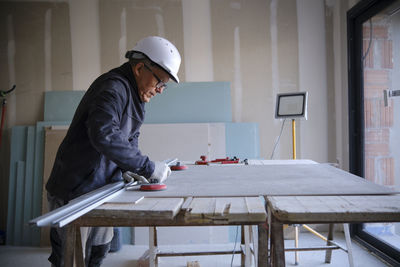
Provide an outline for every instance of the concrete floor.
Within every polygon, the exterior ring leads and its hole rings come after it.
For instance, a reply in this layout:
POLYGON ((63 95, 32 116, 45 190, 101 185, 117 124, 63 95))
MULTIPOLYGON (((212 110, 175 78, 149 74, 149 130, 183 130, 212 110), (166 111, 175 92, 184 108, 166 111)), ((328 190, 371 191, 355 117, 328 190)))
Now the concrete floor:
MULTIPOLYGON (((0 246, 0 267, 17 267, 21 266, 36 267, 51 266, 47 260, 50 250, 49 248, 24 247, 4 246, 0 246)), ((232 255, 225 256, 207 256, 185 257, 165 257, 159 258, 159 267, 187 266, 187 262, 194 261, 198 261, 202 267, 226 267, 231 266, 232 255)), ((115 253, 110 253, 105 260, 102 266, 121 267, 133 267, 138 266, 137 261, 143 254, 147 250, 147 246, 124 245, 121 250, 115 253)), ((340 250, 334 250, 332 256, 332 260, 331 264, 324 264, 325 252, 321 251, 311 252, 300 252, 300 260, 299 267, 315 267, 319 266, 332 267, 341 267, 348 266, 348 262, 347 253, 340 250)), ((364 267, 368 267, 389 266, 360 246, 355 242, 353 242, 353 253, 355 266, 364 267)), ((300 237, 300 246, 313 246, 324 245, 324 242, 309 233, 301 233, 300 237)), ((286 266, 296 266, 294 263, 294 252, 286 252, 286 266)), ((335 236, 335 241, 344 246, 345 246, 344 236, 338 233, 335 236)), ((240 255, 235 255, 232 266, 240 266, 240 255)), ((293 247, 293 240, 286 240, 286 247, 293 247)), ((187 246, 175 246, 171 248, 176 248, 189 247, 187 246)), ((232 250, 234 244, 226 244, 232 246, 232 250)), ((204 245, 211 247, 212 245, 204 245)))

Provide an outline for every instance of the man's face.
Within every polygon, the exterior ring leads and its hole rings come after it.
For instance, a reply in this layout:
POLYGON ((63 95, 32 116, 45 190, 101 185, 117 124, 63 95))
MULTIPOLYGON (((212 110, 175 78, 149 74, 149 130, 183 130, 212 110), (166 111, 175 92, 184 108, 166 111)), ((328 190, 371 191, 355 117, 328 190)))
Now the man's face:
POLYGON ((141 62, 134 67, 134 71, 137 82, 139 95, 142 102, 149 102, 151 98, 157 94, 161 94, 165 88, 163 85, 169 81, 169 75, 165 71, 158 67, 147 64, 141 62))

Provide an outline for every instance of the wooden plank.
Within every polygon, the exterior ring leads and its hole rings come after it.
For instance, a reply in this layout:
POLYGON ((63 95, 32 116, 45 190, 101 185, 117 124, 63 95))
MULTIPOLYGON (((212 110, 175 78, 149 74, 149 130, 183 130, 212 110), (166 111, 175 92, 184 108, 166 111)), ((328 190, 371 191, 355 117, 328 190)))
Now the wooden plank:
POLYGON ((250 215, 246 204, 245 197, 242 198, 231 198, 229 210, 227 216, 231 221, 251 220, 252 213, 250 215))
POLYGON ((294 223, 309 222, 385 222, 400 221, 400 195, 364 195, 360 196, 299 196, 295 197, 289 196, 267 196, 268 204, 277 218, 283 222, 292 222, 294 223))
POLYGON ((246 221, 266 221, 266 212, 263 203, 260 198, 256 197, 242 197, 244 198, 239 198, 231 204, 231 208, 229 211, 229 220, 234 221, 238 221, 245 220, 245 217, 247 217, 246 221))
POLYGON ((259 224, 258 227, 258 249, 257 266, 260 267, 265 267, 269 266, 268 257, 268 241, 269 239, 268 234, 268 230, 266 226, 266 224, 259 224))
POLYGON ((192 262, 187 262, 187 267, 201 267, 199 261, 190 261, 192 262))
POLYGON ((185 221, 201 221, 224 220, 227 222, 262 222, 266 220, 266 214, 264 206, 260 198, 257 197, 253 198, 239 197, 235 198, 193 198, 190 206, 185 213, 185 221))
POLYGON ((65 245, 63 253, 64 257, 64 266, 67 267, 73 267, 74 265, 75 256, 76 236, 76 226, 72 224, 68 225, 67 225, 65 230, 66 232, 66 236, 65 245))
POLYGON ((100 206, 94 210, 89 213, 93 215, 100 216, 106 211, 107 211, 108 216, 119 216, 122 218, 137 218, 137 216, 141 216, 141 219, 150 219, 154 218, 165 219, 173 219, 179 211, 183 203, 184 198, 145 198, 134 205, 134 203, 106 203, 100 206))
MULTIPOLYGON (((45 134, 44 127, 48 126, 57 125, 67 125, 71 122, 59 121, 46 121, 44 122, 37 122, 35 129, 35 148, 34 175, 33 192, 32 211, 33 217, 39 217, 42 213, 42 205, 43 194, 48 194, 43 189, 43 184, 45 184, 45 179, 43 178, 44 160, 44 136, 45 134)), ((39 228, 32 228, 32 239, 34 242, 33 246, 40 245, 41 237, 41 232, 39 228)))
MULTIPOLYGON (((49 127, 44 127, 44 150, 43 175, 42 189, 41 208, 41 213, 44 214, 48 212, 48 208, 47 193, 45 186, 47 182, 51 172, 54 162, 58 148, 61 143, 67 132, 67 128, 59 128, 55 129, 51 126, 47 126, 49 127)), ((43 246, 50 246, 50 239, 49 235, 50 227, 41 228, 40 245, 43 246)))
POLYGON ((193 197, 189 197, 185 198, 185 200, 181 208, 181 209, 185 211, 190 207, 192 200, 193 202, 193 197))
POLYGON ((231 204, 231 199, 227 198, 216 198, 214 213, 215 214, 209 214, 216 217, 224 217, 229 211, 231 204))
POLYGON ((214 214, 216 203, 216 199, 214 198, 196 198, 192 201, 190 209, 189 207, 190 213, 194 216, 204 216, 202 215, 214 216, 214 214))
POLYGON ((271 229, 271 247, 270 256, 271 266, 285 266, 284 242, 283 235, 283 224, 276 220, 275 216, 272 216, 270 225, 271 229))

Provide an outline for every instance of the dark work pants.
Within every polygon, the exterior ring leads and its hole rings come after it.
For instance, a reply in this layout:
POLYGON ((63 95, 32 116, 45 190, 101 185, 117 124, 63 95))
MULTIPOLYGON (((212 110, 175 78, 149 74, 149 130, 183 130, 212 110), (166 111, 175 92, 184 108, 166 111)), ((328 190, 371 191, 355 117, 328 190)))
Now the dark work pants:
MULTIPOLYGON (((91 227, 87 234, 85 249, 85 266, 90 267, 96 267, 100 266, 102 262, 108 253, 110 249, 111 245, 112 233, 112 227, 111 230, 111 239, 110 236, 110 232, 107 228, 101 227, 91 227)), ((66 238, 66 233, 65 228, 53 228, 53 226, 50 230, 50 239, 52 250, 50 257, 48 259, 52 264, 52 266, 59 267, 64 267, 64 257, 63 257, 66 238)), ((48 195, 49 209, 53 210, 66 204, 61 200, 54 197, 48 195)))

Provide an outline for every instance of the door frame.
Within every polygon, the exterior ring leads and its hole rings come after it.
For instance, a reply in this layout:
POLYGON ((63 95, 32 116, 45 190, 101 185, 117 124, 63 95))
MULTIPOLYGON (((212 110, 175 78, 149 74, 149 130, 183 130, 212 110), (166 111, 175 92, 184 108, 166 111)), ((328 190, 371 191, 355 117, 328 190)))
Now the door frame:
MULTIPOLYGON (((365 177, 364 168, 364 140, 364 95, 363 68, 362 55, 363 57, 362 25, 372 17, 380 12, 396 0, 362 0, 347 12, 347 33, 348 55, 348 104, 349 108, 348 112, 349 120, 349 171, 352 173, 361 177, 365 177)), ((391 265, 400 264, 400 251, 385 243, 364 231, 362 224, 353 224, 351 227, 352 236, 369 249, 376 253, 391 265)))

